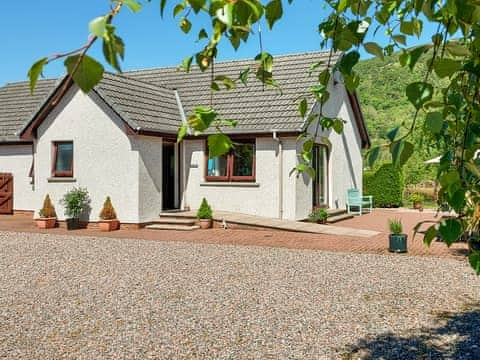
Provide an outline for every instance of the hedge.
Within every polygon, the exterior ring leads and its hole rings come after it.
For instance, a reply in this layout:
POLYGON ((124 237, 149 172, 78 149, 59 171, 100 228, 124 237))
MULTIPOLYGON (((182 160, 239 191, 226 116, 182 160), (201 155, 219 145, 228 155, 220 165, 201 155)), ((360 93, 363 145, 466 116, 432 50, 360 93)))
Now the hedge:
POLYGON ((374 207, 384 207, 389 208, 402 206, 402 196, 404 185, 403 176, 400 169, 395 168, 392 164, 383 164, 376 172, 370 171, 364 172, 363 181, 363 195, 372 195, 374 207))

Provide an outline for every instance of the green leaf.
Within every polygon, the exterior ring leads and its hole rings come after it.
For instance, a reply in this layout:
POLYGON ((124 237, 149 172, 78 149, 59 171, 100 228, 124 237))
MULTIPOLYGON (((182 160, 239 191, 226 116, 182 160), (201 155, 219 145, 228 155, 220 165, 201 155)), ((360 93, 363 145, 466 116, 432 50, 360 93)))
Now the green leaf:
POLYGON ((344 126, 344 122, 342 120, 338 119, 337 119, 333 121, 332 127, 337 134, 341 134, 343 132, 344 126))
POLYGON ((45 57, 35 62, 31 67, 28 72, 28 75, 30 83, 30 90, 31 94, 33 94, 39 77, 42 73, 44 67, 47 63, 49 58, 45 57))
POLYGON ((462 68, 462 63, 459 61, 454 60, 445 58, 440 58, 442 59, 436 59, 434 63, 434 68, 435 72, 440 78, 447 77, 451 76, 462 68))
POLYGON ((326 87, 327 86, 330 79, 330 71, 327 69, 326 69, 319 73, 318 79, 320 84, 326 87))
POLYGON ((423 82, 416 82, 408 85, 406 89, 406 94, 410 102, 414 105, 416 109, 420 109, 426 102, 432 99, 433 93, 433 85, 423 82))
POLYGON ((195 13, 198 13, 202 8, 205 5, 206 1, 207 0, 188 0, 188 2, 191 6, 195 13))
POLYGON ((192 27, 192 25, 190 21, 186 18, 185 17, 181 19, 180 23, 180 27, 182 31, 186 34, 188 34, 190 31, 192 27))
POLYGON ((473 268, 477 275, 480 275, 480 252, 472 252, 469 256, 469 262, 472 268, 473 268))
POLYGON ((340 71, 343 75, 347 75, 346 74, 350 75, 352 72, 353 67, 357 64, 360 58, 360 55, 358 51, 354 50, 342 56, 342 58, 341 58, 338 66, 340 71))
POLYGON ((106 16, 102 16, 94 19, 89 23, 89 29, 90 33, 100 38, 102 38, 106 32, 107 18, 106 16))
POLYGON ((135 0, 123 0, 123 2, 132 12, 136 13, 142 10, 142 4, 135 0))
POLYGON ((230 138, 224 134, 214 134, 209 136, 208 137, 209 158, 214 158, 225 154, 229 152, 229 151, 232 146, 232 142, 230 138))
POLYGON ((182 62, 182 66, 184 71, 187 73, 189 73, 191 66, 193 58, 192 56, 185 58, 182 62))
POLYGON ((163 17, 165 8, 167 1, 168 0, 161 0, 160 3, 160 9, 161 17, 163 17))
POLYGON ((406 37, 405 35, 397 34, 398 35, 393 35, 392 37, 394 41, 403 45, 406 45, 406 37))
POLYGON ((244 86, 247 86, 248 78, 248 77, 250 73, 250 68, 247 68, 240 73, 239 78, 244 86))
POLYGON ((115 35, 115 26, 108 24, 106 26, 106 31, 103 38, 103 53, 105 58, 110 65, 118 71, 121 71, 119 57, 122 59, 124 58, 124 49, 125 49, 123 41, 121 38, 115 35))
POLYGON ((435 225, 433 225, 429 227, 425 233, 423 241, 426 246, 430 247, 431 243, 433 240, 437 235, 437 230, 435 227, 435 225))
POLYGON ((439 232, 443 240, 444 240, 448 247, 452 245, 456 241, 459 239, 463 232, 463 228, 458 220, 453 218, 440 222, 439 232))
POLYGON ((400 161, 399 165, 400 167, 404 165, 412 155, 414 151, 414 145, 411 143, 407 141, 405 141, 404 144, 402 151, 400 155, 400 161))
POLYGON ((189 125, 197 132, 202 132, 208 128, 217 116, 217 112, 210 108, 196 107, 194 112, 190 117, 188 121, 189 125))
POLYGON ((471 54, 470 50, 466 47, 458 43, 458 41, 449 41, 446 46, 447 51, 453 56, 457 56, 461 57, 468 56, 471 54))
POLYGON ((399 126, 398 126, 394 128, 387 133, 387 138, 391 141, 389 142, 393 142, 397 135, 400 128, 399 126))
POLYGON ((178 4, 174 7, 173 12, 173 16, 175 17, 185 9, 185 6, 182 4, 178 4))
POLYGON ((91 89, 100 82, 103 76, 104 70, 103 66, 93 58, 85 54, 82 58, 80 55, 74 55, 66 58, 64 64, 69 74, 73 74, 72 77, 74 81, 84 93, 88 93, 91 89), (74 71, 76 67, 76 71, 74 71))
POLYGON ((373 42, 368 42, 364 44, 364 47, 367 52, 383 60, 384 59, 383 48, 378 45, 377 43, 373 42))
POLYGON ((380 153, 381 148, 378 146, 370 149, 367 154, 367 163, 370 168, 374 168, 373 167, 380 153))
POLYGON ((430 112, 426 114, 425 122, 424 125, 426 129, 435 134, 436 134, 440 133, 443 127, 443 118, 442 113, 438 112, 430 112))
POLYGON ((177 137, 177 143, 180 143, 187 134, 188 132, 188 125, 184 124, 179 129, 177 137))
POLYGON ((208 38, 208 35, 206 31, 204 30, 206 29, 201 29, 199 32, 198 36, 198 40, 202 40, 203 39, 208 38))
POLYGON ((282 17, 283 13, 282 3, 281 0, 272 0, 266 5, 265 10, 265 17, 267 21, 269 28, 272 29, 275 22, 279 20, 282 17))
POLYGON ((226 90, 229 90, 236 87, 236 83, 231 79, 227 76, 221 75, 219 75, 214 78, 214 81, 218 82, 219 80, 225 86, 226 90))
POLYGON ((308 108, 308 103, 306 98, 303 98, 299 104, 298 106, 298 110, 302 118, 305 118, 308 108))

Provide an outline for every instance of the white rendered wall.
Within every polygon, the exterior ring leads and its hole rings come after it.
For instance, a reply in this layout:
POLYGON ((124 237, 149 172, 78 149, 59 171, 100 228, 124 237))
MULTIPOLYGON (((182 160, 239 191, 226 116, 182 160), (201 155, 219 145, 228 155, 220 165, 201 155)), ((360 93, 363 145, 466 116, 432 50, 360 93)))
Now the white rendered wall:
POLYGON ((188 206, 193 209, 197 209, 203 197, 210 203, 214 211, 219 210, 277 218, 279 214, 279 172, 277 151, 278 147, 276 141, 271 138, 256 138, 256 183, 243 183, 233 182, 229 183, 211 182, 206 182, 204 178, 205 172, 205 150, 206 144, 204 140, 184 140, 185 161, 184 165, 185 175, 185 190, 183 196, 183 207, 188 206))
MULTIPOLYGON (((344 125, 344 129, 342 134, 338 134, 332 130, 323 132, 318 132, 316 140, 317 143, 322 143, 321 137, 327 137, 331 143, 331 148, 328 158, 328 204, 330 208, 337 209, 342 209, 346 207, 346 194, 348 189, 353 188, 362 189, 362 184, 363 162, 361 151, 361 138, 357 128, 354 115, 349 102, 345 87, 339 82, 337 85, 330 84, 329 89, 331 94, 330 99, 325 105, 323 109, 324 116, 335 118, 340 118, 346 121, 344 125)), ((296 215, 297 219, 305 218, 311 210, 312 204, 312 190, 311 181, 306 181, 303 177, 297 180, 297 210, 296 215)), ((312 124, 308 131, 313 134, 315 132, 316 124, 312 124)), ((298 150, 300 153, 302 144, 298 143, 298 150)), ((319 109, 317 105, 313 112, 318 113, 319 109)))
POLYGON ((33 186, 29 174, 32 163, 32 145, 28 144, 26 145, 0 145, 0 173, 12 173, 14 181, 14 191, 13 206, 14 210, 34 210, 36 205, 34 198, 33 186))
POLYGON ((139 157, 139 223, 151 221, 158 218, 162 208, 162 138, 141 136, 135 138, 135 142, 139 157))
MULTIPOLYGON (((96 222, 106 196, 110 196, 120 222, 135 223, 139 222, 139 157, 135 140, 126 135, 123 121, 110 110, 97 95, 92 92, 87 96, 73 86, 59 104, 49 115, 38 129, 38 137, 36 143, 35 170, 36 196, 36 210, 40 209, 45 194, 49 193, 55 206, 60 219, 64 219, 64 209, 60 206, 59 201, 64 194, 73 187, 86 187, 90 193, 91 201, 91 211, 88 220, 96 222), (54 141, 73 141, 74 147, 74 180, 70 182, 59 179, 59 182, 51 182, 51 171, 54 141)), ((143 149, 143 144, 138 147, 143 149)))

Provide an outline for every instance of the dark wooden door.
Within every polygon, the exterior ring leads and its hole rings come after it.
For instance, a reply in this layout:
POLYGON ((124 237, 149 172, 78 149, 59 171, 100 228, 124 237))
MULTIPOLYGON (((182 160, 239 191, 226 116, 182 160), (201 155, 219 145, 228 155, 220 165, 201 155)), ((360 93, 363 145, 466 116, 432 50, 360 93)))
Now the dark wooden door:
POLYGON ((163 210, 175 209, 175 148, 173 144, 164 144, 163 149, 163 155, 162 162, 163 168, 163 174, 162 178, 163 182, 162 186, 163 194, 163 210))
POLYGON ((13 214, 13 178, 12 174, 8 173, 0 173, 0 214, 13 214))

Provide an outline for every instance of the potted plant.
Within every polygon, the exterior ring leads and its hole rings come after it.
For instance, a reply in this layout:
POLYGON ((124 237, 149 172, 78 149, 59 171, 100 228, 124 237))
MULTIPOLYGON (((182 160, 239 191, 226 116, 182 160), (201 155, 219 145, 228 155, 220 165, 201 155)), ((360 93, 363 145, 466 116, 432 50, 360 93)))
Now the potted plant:
POLYGON ((78 187, 80 188, 74 188, 66 193, 63 197, 60 202, 65 208, 65 214, 68 218, 66 220, 68 230, 80 229, 80 216, 88 207, 90 203, 89 195, 87 189, 78 187))
POLYGON ((100 219, 98 223, 100 231, 113 231, 119 229, 120 223, 118 219, 114 208, 112 204, 109 196, 107 196, 102 209, 99 215, 100 219))
POLYGON ((309 214, 309 221, 314 222, 320 224, 326 224, 328 216, 328 215, 327 211, 323 208, 314 208, 312 212, 312 213, 309 214))
POLYGON ((423 211, 423 209, 424 195, 416 192, 410 195, 409 199, 413 204, 413 208, 418 210, 423 211))
POLYGON ((400 219, 394 218, 396 219, 390 219, 388 220, 390 232, 389 237, 389 252, 395 252, 400 253, 407 252, 407 234, 402 233, 403 227, 400 219))
POLYGON ((207 229, 212 227, 212 222, 213 218, 212 214, 212 210, 210 206, 205 198, 203 198, 203 199, 197 213, 197 217, 199 221, 200 227, 203 229, 207 229))
POLYGON ((57 217, 55 209, 48 194, 47 194, 44 200, 43 205, 39 212, 40 217, 36 220, 36 224, 38 228, 45 229, 54 228, 56 224, 57 217))

